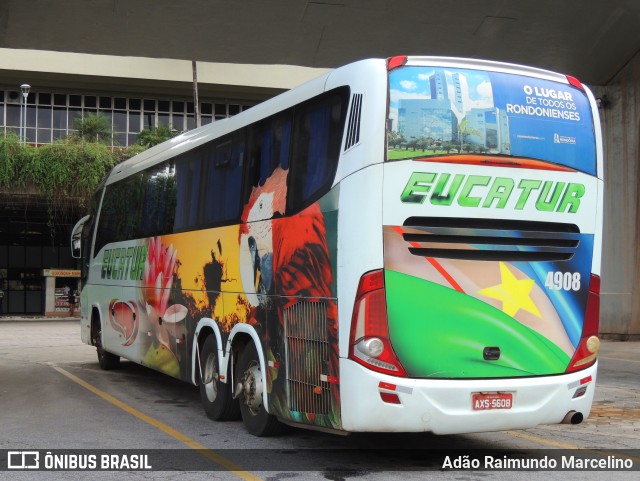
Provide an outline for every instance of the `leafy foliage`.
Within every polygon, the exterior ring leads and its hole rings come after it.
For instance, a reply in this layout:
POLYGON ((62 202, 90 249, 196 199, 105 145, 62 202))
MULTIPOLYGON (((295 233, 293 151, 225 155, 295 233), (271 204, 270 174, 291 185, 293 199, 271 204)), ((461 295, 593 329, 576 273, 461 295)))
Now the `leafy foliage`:
POLYGON ((33 154, 33 149, 23 145, 20 141, 19 137, 13 132, 9 132, 4 136, 0 136, 0 187, 24 187, 25 183, 24 176, 20 175, 21 167, 30 162, 30 158, 33 154))
POLYGON ((112 152, 115 160, 115 164, 122 162, 146 150, 148 147, 137 144, 133 144, 127 147, 118 147, 114 148, 112 152))
POLYGON ((51 198, 59 198, 71 197, 81 199, 88 198, 107 172, 115 165, 116 158, 108 146, 98 143, 79 143, 59 141, 54 143, 37 148, 31 162, 23 166, 23 172, 37 186, 39 191, 51 198))
POLYGON ((78 116, 74 122, 74 128, 78 131, 77 136, 81 139, 88 142, 100 142, 109 143, 112 135, 111 121, 104 114, 97 113, 95 114, 90 114, 84 117, 78 116))
POLYGON ((144 150, 144 147, 137 145, 126 148, 117 148, 113 149, 103 142, 84 142, 76 135, 71 135, 66 139, 38 147, 22 144, 16 134, 11 132, 4 136, 0 136, 0 189, 6 192, 28 189, 45 196, 49 204, 49 223, 54 226, 58 207, 65 209, 84 209, 93 193, 105 175, 118 163, 144 150))
POLYGON ((151 147, 159 144, 177 135, 177 132, 172 130, 168 125, 160 125, 159 126, 142 130, 138 136, 138 144, 147 147, 151 147))

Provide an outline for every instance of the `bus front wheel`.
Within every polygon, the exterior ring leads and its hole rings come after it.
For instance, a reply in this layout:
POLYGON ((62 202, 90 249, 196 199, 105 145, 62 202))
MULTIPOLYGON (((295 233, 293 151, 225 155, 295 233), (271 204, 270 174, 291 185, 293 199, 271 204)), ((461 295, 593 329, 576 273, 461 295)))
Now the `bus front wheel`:
POLYGON ((108 370, 117 369, 120 364, 120 357, 105 350, 102 345, 102 333, 101 324, 99 320, 98 321, 94 320, 93 339, 93 343, 96 347, 99 364, 102 370, 108 370))
POLYGON ((253 343, 249 343, 240 353, 237 368, 237 375, 240 404, 240 410, 243 422, 248 432, 256 436, 265 437, 279 434, 284 430, 284 425, 278 421, 276 417, 267 412, 263 403, 263 393, 264 389, 259 359, 256 347, 253 343))
POLYGON ((203 348, 200 354, 200 369, 198 373, 200 394, 201 402, 207 416, 211 419, 217 421, 225 421, 238 419, 240 414, 238 401, 233 399, 229 383, 222 383, 219 378, 219 368, 215 336, 211 333, 204 341, 203 348))

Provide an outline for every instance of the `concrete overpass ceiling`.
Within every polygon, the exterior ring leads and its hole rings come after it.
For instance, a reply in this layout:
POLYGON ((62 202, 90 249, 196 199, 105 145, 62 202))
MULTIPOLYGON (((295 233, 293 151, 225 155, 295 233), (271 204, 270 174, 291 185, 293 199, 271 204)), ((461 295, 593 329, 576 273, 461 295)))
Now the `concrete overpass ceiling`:
POLYGON ((181 0, 43 0, 35 2, 4 0, 0 17, 0 47, 232 63, 263 64, 285 64, 312 67, 334 67, 362 58, 412 54, 466 56, 522 63, 571 74, 592 85, 603 85, 616 74, 640 48, 640 0, 456 0, 181 0))

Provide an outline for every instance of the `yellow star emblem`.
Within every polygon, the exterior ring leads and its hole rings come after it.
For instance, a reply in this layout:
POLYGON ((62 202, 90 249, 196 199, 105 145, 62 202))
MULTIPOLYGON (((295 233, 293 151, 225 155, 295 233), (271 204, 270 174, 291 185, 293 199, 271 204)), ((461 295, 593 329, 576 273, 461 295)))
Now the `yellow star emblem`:
POLYGON ((534 302, 531 298, 530 293, 536 281, 529 279, 518 280, 504 263, 500 262, 500 270, 502 283, 495 286, 479 290, 478 294, 498 300, 502 302, 502 311, 513 318, 520 309, 530 312, 538 317, 542 317, 534 302))

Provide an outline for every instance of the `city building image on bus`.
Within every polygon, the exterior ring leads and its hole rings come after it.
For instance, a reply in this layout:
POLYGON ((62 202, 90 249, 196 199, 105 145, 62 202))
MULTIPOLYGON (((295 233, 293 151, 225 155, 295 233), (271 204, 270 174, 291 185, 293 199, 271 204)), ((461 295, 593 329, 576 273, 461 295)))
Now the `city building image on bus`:
POLYGON ((217 421, 241 418, 250 433, 260 436, 277 434, 284 424, 336 432, 429 432, 448 434, 526 428, 541 424, 580 422, 590 414, 597 368, 603 181, 602 139, 594 96, 577 79, 544 70, 495 62, 437 57, 397 57, 359 61, 338 69, 232 117, 183 134, 117 165, 97 190, 88 213, 74 228, 71 248, 82 263, 81 340, 96 347, 101 368, 113 369, 123 357, 198 386, 206 415, 217 421))

